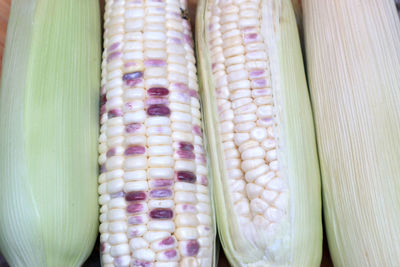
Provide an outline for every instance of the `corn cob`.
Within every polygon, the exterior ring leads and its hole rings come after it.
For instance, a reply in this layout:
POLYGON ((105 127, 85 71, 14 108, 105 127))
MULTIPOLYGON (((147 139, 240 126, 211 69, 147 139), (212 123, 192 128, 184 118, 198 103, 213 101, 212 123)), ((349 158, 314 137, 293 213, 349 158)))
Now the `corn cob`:
POLYGON ((192 37, 186 11, 186 1, 130 0, 107 0, 105 8, 105 34, 102 76, 102 93, 100 149, 99 161, 102 170, 99 187, 101 210, 100 223, 102 262, 105 266, 214 266, 214 223, 207 174, 206 156, 203 147, 199 97, 192 37))
POLYGON ((326 0, 318 1, 305 0, 303 4, 307 61, 311 93, 314 110, 322 174, 325 221, 330 252, 335 266, 400 266, 400 183, 400 145, 400 97, 399 93, 400 79, 400 23, 393 0, 371 1, 330 1, 326 0))
POLYGON ((16 0, 12 2, 3 65, 3 72, 0 95, 0 249, 10 266, 58 266, 80 266, 91 253, 98 231, 97 173, 98 104, 100 83, 101 46, 101 31, 99 4, 97 0, 80 1, 76 0, 16 0))
POLYGON ((289 0, 280 1, 244 0, 218 0, 214 1, 200 1, 197 17, 197 39, 199 71, 204 103, 205 122, 209 153, 212 165, 217 223, 223 247, 230 262, 235 266, 317 266, 321 258, 322 236, 319 171, 311 110, 303 67, 295 17, 289 0))

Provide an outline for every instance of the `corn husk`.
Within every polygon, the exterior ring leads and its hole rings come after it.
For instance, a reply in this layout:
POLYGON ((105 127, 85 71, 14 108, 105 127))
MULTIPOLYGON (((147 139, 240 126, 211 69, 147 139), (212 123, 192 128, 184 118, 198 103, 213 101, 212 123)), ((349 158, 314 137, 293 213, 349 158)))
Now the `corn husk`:
POLYGON ((80 266, 90 254, 95 242, 98 228, 97 173, 98 103, 100 76, 101 41, 99 3, 95 0, 80 1, 76 0, 14 0, 12 4, 8 28, 0 96, 0 249, 10 266, 80 266))
POLYGON ((207 39, 207 30, 210 19, 207 11, 212 1, 199 1, 196 26, 197 32, 197 53, 202 96, 204 109, 205 131, 208 142, 208 154, 210 155, 215 198, 217 223, 220 239, 226 255, 230 263, 234 266, 319 266, 322 252, 322 231, 319 170, 311 108, 308 93, 295 17, 290 0, 279 1, 275 0, 263 1, 262 14, 262 29, 265 40, 268 40, 268 50, 271 62, 272 82, 278 113, 280 139, 283 143, 278 155, 285 168, 290 190, 290 219, 287 225, 282 225, 279 232, 272 237, 266 237, 263 232, 257 232, 255 237, 247 235, 241 230, 235 221, 236 216, 228 189, 223 151, 219 134, 219 126, 215 87, 212 76, 210 50, 207 39))
POLYGON ((400 23, 393 0, 371 1, 349 1, 345 0, 331 1, 315 1, 307 0, 303 2, 308 72, 317 133, 323 182, 323 195, 325 220, 330 252, 335 266, 400 266, 400 167, 400 93, 400 23))

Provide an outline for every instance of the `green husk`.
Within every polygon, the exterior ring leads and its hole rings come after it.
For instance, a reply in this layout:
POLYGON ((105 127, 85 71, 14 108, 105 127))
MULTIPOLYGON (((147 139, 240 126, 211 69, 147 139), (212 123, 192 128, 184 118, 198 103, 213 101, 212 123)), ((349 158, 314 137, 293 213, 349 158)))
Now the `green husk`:
POLYGON ((262 12, 262 32, 269 46, 268 50, 271 62, 272 81, 275 100, 275 104, 279 107, 277 117, 279 121, 279 131, 282 144, 278 157, 285 166, 285 172, 289 185, 289 205, 290 217, 288 225, 282 225, 280 231, 272 238, 267 238, 260 232, 256 241, 242 232, 235 220, 236 216, 228 190, 223 152, 219 131, 218 113, 215 89, 211 67, 210 49, 207 40, 207 32, 209 20, 207 10, 212 1, 200 0, 198 7, 196 26, 197 32, 197 52, 202 99, 204 108, 203 112, 205 120, 205 133, 208 138, 208 153, 211 159, 212 174, 218 231, 226 255, 232 266, 319 266, 322 252, 322 231, 319 169, 311 107, 308 93, 295 17, 290 0, 278 0, 262 1, 263 5, 262 12), (256 244, 262 244, 266 250, 256 244))
POLYGON ((11 8, 3 66, 0 97, 0 250, 11 266, 80 266, 89 255, 94 245, 98 227, 97 172, 98 101, 100 81, 101 39, 99 4, 97 0, 13 0, 11 8))
POLYGON ((393 0, 371 1, 324 0, 318 1, 307 0, 303 3, 304 13, 305 39, 310 89, 313 104, 321 166, 323 187, 324 211, 329 248, 335 266, 357 267, 362 266, 400 266, 400 104, 400 22, 393 0))

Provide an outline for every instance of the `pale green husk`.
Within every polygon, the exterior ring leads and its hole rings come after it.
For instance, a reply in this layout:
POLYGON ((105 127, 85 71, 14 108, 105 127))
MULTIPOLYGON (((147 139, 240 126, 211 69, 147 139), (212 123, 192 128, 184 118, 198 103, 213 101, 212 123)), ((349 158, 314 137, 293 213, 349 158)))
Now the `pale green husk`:
POLYGON ((341 0, 333 1, 323 0, 317 1, 307 0, 303 1, 306 51, 310 86, 315 118, 323 184, 324 215, 330 252, 335 266, 355 267, 364 266, 394 267, 400 266, 400 96, 400 23, 393 0, 369 1, 355 1, 341 0))
POLYGON ((272 81, 276 106, 278 111, 277 117, 279 121, 279 135, 281 146, 278 157, 281 161, 289 186, 289 220, 272 239, 265 239, 262 232, 257 240, 249 240, 250 237, 242 233, 234 219, 235 215, 226 180, 226 173, 219 131, 218 115, 215 90, 211 68, 210 49, 206 39, 209 20, 206 13, 211 1, 203 0, 199 2, 196 27, 197 31, 197 51, 205 125, 205 133, 208 138, 208 153, 211 159, 212 174, 216 207, 217 224, 221 241, 227 258, 233 266, 319 266, 322 252, 322 231, 319 169, 311 107, 308 93, 295 17, 290 0, 263 0, 262 15, 262 30, 271 60, 272 81), (266 252, 255 244, 263 244, 270 249, 266 252))
POLYGON ((0 95, 0 249, 10 266, 58 266, 80 266, 91 252, 96 238, 98 226, 97 176, 98 99, 100 78, 101 38, 99 4, 97 0, 13 0, 11 8, 3 66, 3 72, 0 95))

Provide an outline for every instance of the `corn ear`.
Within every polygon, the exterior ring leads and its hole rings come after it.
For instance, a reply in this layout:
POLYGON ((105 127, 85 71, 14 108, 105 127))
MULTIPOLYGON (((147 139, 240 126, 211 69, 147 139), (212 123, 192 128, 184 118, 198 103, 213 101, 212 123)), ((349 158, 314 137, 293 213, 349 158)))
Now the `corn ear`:
POLYGON ((318 266, 321 260, 322 240, 321 208, 319 170, 311 109, 307 88, 295 18, 290 0, 276 1, 199 1, 197 17, 197 51, 202 98, 204 104, 205 130, 211 162, 218 231, 225 253, 233 266, 318 266))
POLYGON ((305 25, 305 39, 310 87, 315 119, 323 185, 324 212, 330 252, 335 266, 400 266, 400 184, 400 141, 400 23, 393 0, 373 1, 348 1, 344 0, 332 1, 325 0, 319 1, 307 0, 303 2, 305 25))
POLYGON ((79 1, 75 0, 16 0, 12 2, 4 59, 0 96, 0 249, 10 266, 80 266, 89 255, 96 239, 98 226, 97 177, 98 95, 100 83, 101 38, 98 0, 79 1))

